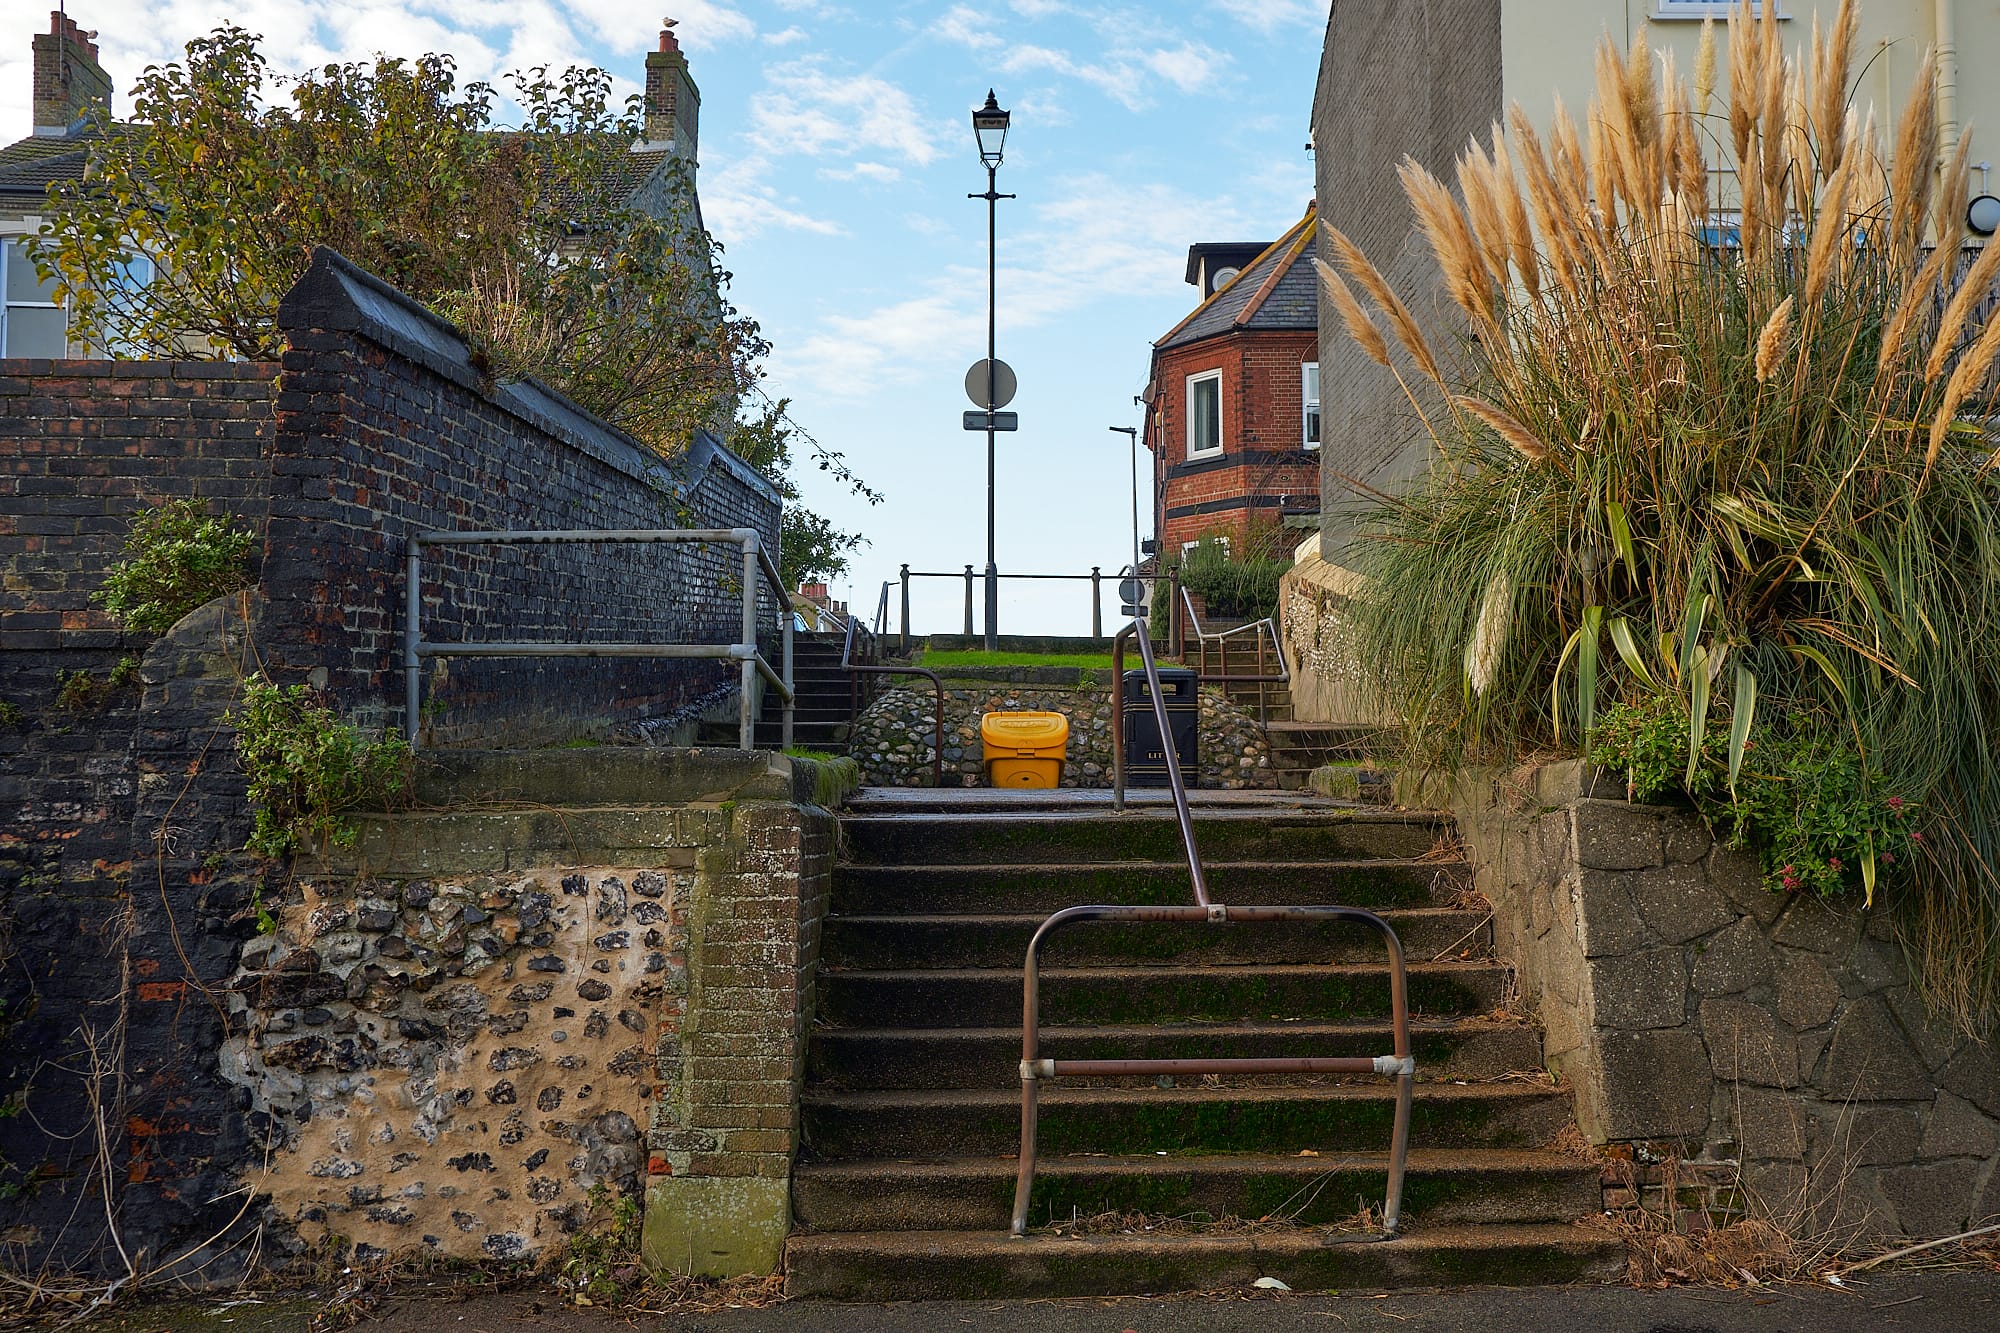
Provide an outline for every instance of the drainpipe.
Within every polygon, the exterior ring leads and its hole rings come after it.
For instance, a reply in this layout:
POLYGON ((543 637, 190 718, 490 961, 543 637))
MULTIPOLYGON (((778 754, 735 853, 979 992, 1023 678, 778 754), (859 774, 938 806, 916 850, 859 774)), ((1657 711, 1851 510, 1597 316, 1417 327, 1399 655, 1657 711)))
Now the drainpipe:
POLYGON ((1934 0, 1934 39, 1937 80, 1936 112, 1938 124, 1940 163, 1949 164, 1957 151, 1960 135, 1960 127, 1956 106, 1958 71, 1954 17, 1954 0, 1934 0))

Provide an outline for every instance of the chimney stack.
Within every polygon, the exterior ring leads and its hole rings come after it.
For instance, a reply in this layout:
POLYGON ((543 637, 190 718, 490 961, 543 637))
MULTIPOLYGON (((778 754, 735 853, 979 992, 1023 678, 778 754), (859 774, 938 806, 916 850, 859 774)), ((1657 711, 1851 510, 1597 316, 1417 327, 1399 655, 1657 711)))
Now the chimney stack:
POLYGON ((696 157, 699 102, 699 92, 689 72, 688 62, 672 31, 677 21, 667 18, 659 35, 658 51, 647 54, 644 102, 645 118, 643 142, 636 147, 645 151, 669 150, 693 163, 696 157))
POLYGON ((51 11, 51 32, 32 37, 32 87, 33 135, 43 137, 68 137, 92 106, 110 107, 112 92, 111 78, 99 63, 94 33, 84 31, 62 11, 51 11))

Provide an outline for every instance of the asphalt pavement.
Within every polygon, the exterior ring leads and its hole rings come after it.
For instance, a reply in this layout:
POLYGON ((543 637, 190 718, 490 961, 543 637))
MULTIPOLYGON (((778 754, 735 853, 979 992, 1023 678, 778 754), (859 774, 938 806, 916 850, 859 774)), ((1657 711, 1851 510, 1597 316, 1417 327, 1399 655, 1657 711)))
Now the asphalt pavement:
MULTIPOLYGON (((1316 1296, 1270 1294, 1093 1301, 935 1302, 884 1305, 842 1305, 808 1301, 708 1313, 649 1310, 643 1307, 567 1309, 547 1290, 391 1296, 355 1327, 364 1333, 618 1333, 634 1329, 671 1333, 1051 1333, 1490 1333, 1502 1330, 1586 1330, 1590 1333, 1982 1333, 2000 1333, 2000 1271, 1962 1270, 1868 1274, 1841 1290, 1825 1286, 1769 1287, 1744 1292, 1694 1287, 1657 1291, 1595 1286, 1316 1296)), ((309 1333, 316 1302, 273 1299, 225 1305, 219 1300, 134 1308, 87 1327, 107 1333, 309 1333)))

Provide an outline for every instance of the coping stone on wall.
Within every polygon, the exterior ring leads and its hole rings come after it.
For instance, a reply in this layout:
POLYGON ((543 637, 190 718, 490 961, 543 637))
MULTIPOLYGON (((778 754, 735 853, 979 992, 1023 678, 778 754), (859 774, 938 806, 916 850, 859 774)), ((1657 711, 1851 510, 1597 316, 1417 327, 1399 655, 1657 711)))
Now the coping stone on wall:
POLYGON ((531 376, 496 384, 474 366, 469 341, 461 330, 403 292, 329 248, 316 247, 306 273, 280 301, 277 324, 284 330, 312 328, 353 333, 432 371, 617 470, 680 497, 692 489, 711 466, 720 466, 773 505, 781 500, 769 481, 705 430, 699 430, 678 468, 668 465, 635 438, 531 376))

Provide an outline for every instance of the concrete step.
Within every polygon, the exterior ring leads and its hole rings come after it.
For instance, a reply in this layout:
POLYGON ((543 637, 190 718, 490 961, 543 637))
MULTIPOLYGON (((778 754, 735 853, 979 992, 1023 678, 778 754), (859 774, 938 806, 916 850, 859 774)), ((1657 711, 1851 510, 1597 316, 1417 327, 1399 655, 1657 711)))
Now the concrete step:
MULTIPOLYGON (((1380 1210, 1386 1192, 1387 1154, 1376 1152, 1305 1157, 1238 1154, 1197 1157, 1125 1156, 1055 1157, 1038 1161, 1028 1217, 1038 1227, 1110 1213, 1281 1220, 1308 1226, 1340 1223, 1368 1205, 1380 1210)), ((1016 1166, 1013 1158, 978 1158, 933 1162, 861 1161, 801 1164, 794 1176, 793 1202, 798 1222, 820 1231, 1004 1230, 1010 1221, 1016 1166)), ((1601 1207, 1601 1166, 1556 1153, 1518 1150, 1424 1150, 1411 1151, 1401 1213, 1406 1226, 1571 1221, 1601 1207)))
MULTIPOLYGON (((1080 903, 1152 905, 1183 905, 1193 901, 1190 877, 1184 860, 1154 860, 1056 865, 873 865, 842 863, 836 868, 833 902, 837 912, 868 915, 902 912, 1049 913, 1080 903)), ((1215 901, 1265 905, 1326 904, 1380 909, 1447 905, 1470 884, 1470 869, 1463 861, 1359 860, 1333 857, 1315 864, 1205 858, 1203 870, 1215 901)), ((844 829, 858 821, 850 817, 841 821, 844 829)))
MULTIPOLYGON (((1178 861, 1183 853, 1179 827, 1170 812, 1147 809, 1117 814, 914 814, 854 816, 842 822, 850 859, 858 863, 891 864, 1070 865, 1082 862, 1178 861)), ((1358 858, 1416 858, 1430 853, 1451 826, 1448 817, 1433 813, 1342 810, 1280 814, 1210 810, 1194 815, 1195 839, 1205 861, 1250 860, 1314 862, 1358 858)))
MULTIPOLYGON (((808 1079, 824 1091, 975 1088, 1017 1091, 1021 1036, 1018 1018, 1011 1025, 986 1028, 817 1028, 810 1041, 808 1079)), ((1373 1056, 1393 1049, 1387 1023, 1258 1022, 1238 1020, 1215 1024, 1050 1026, 1040 1028, 1040 1050, 1051 1059, 1158 1058, 1278 1058, 1304 1056, 1373 1056)), ((1510 1072, 1541 1069, 1543 1060, 1540 1031, 1522 1023, 1481 1019, 1412 1021, 1412 1051, 1422 1079, 1491 1079, 1510 1072)))
MULTIPOLYGON (((1038 1143, 1049 1157, 1081 1153, 1204 1153, 1245 1152, 1291 1155, 1308 1148, 1324 1153, 1387 1150, 1395 1099, 1390 1079, 1362 1084, 1243 1088, 1072 1088, 1058 1082, 1042 1094, 1038 1143)), ((1017 1153, 1020 1127, 1019 1091, 978 1090, 837 1092, 808 1089, 803 1101, 804 1138, 814 1159, 944 1159, 1017 1153)), ((1481 1084, 1419 1083, 1412 1111, 1411 1142, 1432 1148, 1545 1148, 1572 1116, 1568 1092, 1545 1086, 1511 1082, 1481 1084)))
MULTIPOLYGON (((539 866, 584 865, 694 867, 697 848, 726 838, 729 818, 719 801, 713 805, 693 805, 667 809, 640 807, 549 808, 443 813, 402 812, 393 816, 355 816, 356 842, 329 858, 334 873, 357 871, 389 877, 491 873, 539 866)), ((785 775, 785 795, 761 798, 792 800, 790 774, 785 775)), ((752 751, 757 762, 768 764, 770 755, 752 751)))
POLYGON ((430 750, 419 755, 412 798, 418 807, 503 805, 612 806, 672 805, 690 801, 729 799, 749 784, 772 784, 774 769, 769 755, 732 749, 659 749, 637 746, 603 746, 591 748, 518 751, 430 750))
MULTIPOLYGON (((1383 1016, 1389 1012, 1389 971, 1385 965, 1307 966, 1247 966, 1046 968, 1041 972, 1041 1018, 1051 1024, 1152 1023, 1196 1020, 1223 1021, 1246 1018, 1339 1020, 1383 1016)), ((995 1026, 1019 1018, 1023 997, 1018 969, 827 970, 819 975, 819 1015, 832 1025, 875 1025, 885 1014, 916 1027, 995 1026)), ((1408 967, 1409 1003, 1413 1014, 1447 1016, 1485 1014, 1505 1003, 1510 971, 1496 962, 1418 963, 1408 967)))
POLYGON ((871 1301, 1132 1295, 1246 1287, 1260 1277, 1276 1277, 1299 1291, 1351 1291, 1446 1285, 1516 1285, 1611 1280, 1624 1270, 1624 1243, 1609 1232, 1576 1225, 1524 1224, 1425 1228, 1390 1242, 1368 1243, 1366 1237, 1347 1243, 1311 1228, 1270 1229, 1235 1235, 1031 1237, 1018 1241, 998 1232, 919 1231, 798 1235, 787 1242, 787 1293, 793 1297, 871 1301))
MULTIPOLYGON (((1333 962, 1379 962, 1384 956, 1383 941, 1374 929, 1328 921, 1299 923, 1187 924, 1086 923, 1057 932, 1042 948, 1041 962, 1050 967, 1132 964, 1307 964, 1333 962)), ((844 968, 898 968, 921 967, 984 968, 1020 966, 1029 940, 1045 918, 1044 913, 963 915, 907 914, 831 916, 824 925, 822 956, 827 965, 844 968)), ((1396 931, 1408 958, 1426 961, 1444 952, 1485 957, 1490 947, 1490 914, 1446 908, 1389 910, 1384 917, 1396 931)))

